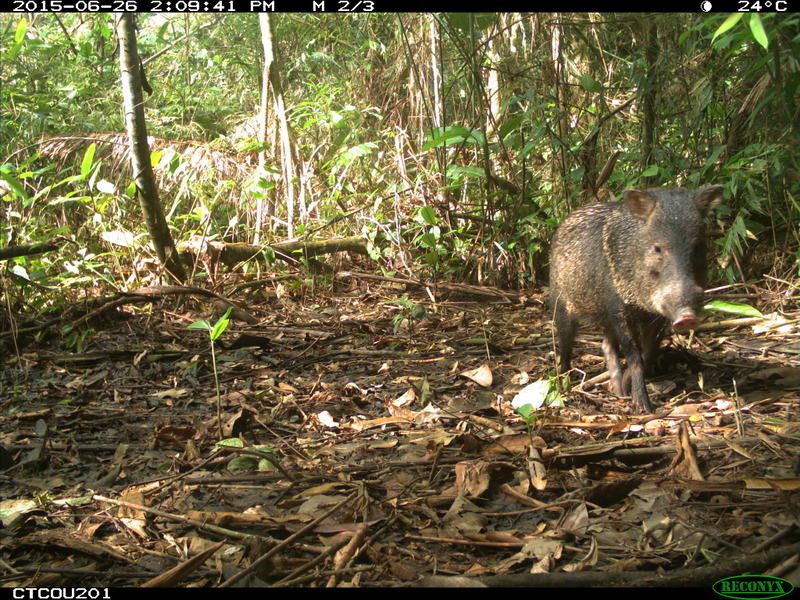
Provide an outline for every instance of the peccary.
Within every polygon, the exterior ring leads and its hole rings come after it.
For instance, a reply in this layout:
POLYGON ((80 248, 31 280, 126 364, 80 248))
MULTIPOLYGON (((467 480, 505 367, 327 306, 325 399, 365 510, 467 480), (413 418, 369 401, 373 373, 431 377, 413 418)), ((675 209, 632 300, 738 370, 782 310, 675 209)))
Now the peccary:
POLYGON ((678 333, 697 327, 706 274, 706 234, 703 220, 722 199, 722 185, 698 190, 627 190, 620 202, 592 205, 576 210, 564 220, 553 237, 550 258, 550 298, 558 340, 560 372, 568 371, 574 338, 579 323, 602 326, 604 333, 602 347, 610 377, 611 392, 622 397, 630 390, 635 406, 646 412, 652 411, 645 385, 645 370, 651 369, 669 322, 678 333), (619 363, 623 355, 628 365, 624 375, 619 363))

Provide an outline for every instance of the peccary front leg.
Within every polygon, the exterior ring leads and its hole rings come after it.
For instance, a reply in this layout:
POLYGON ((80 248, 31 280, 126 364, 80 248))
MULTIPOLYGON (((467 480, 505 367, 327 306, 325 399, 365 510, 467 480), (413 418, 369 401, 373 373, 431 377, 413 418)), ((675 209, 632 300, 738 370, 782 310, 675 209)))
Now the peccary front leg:
POLYGON ((620 350, 626 359, 627 365, 626 376, 630 376, 632 398, 635 405, 644 412, 651 412, 652 410, 646 390, 644 375, 644 363, 641 350, 636 343, 634 334, 624 321, 613 320, 608 324, 607 338, 617 338, 620 350))
MULTIPOLYGON (((655 374, 658 354, 660 347, 668 322, 664 318, 657 316, 649 316, 644 320, 638 320, 633 322, 632 327, 636 333, 635 343, 640 348, 642 355, 642 360, 644 365, 645 375, 651 375, 655 374)), ((631 373, 626 369, 622 379, 622 387, 625 395, 629 395, 631 390, 631 373)))
POLYGON ((622 370, 621 367, 618 346, 615 340, 611 340, 607 335, 602 342, 602 349, 605 357, 607 369, 610 376, 610 389, 612 393, 618 396, 622 396, 626 395, 624 390, 622 370))
POLYGON ((658 354, 665 331, 668 324, 667 320, 659 316, 654 316, 639 324, 639 346, 641 349, 646 374, 654 374, 658 354))

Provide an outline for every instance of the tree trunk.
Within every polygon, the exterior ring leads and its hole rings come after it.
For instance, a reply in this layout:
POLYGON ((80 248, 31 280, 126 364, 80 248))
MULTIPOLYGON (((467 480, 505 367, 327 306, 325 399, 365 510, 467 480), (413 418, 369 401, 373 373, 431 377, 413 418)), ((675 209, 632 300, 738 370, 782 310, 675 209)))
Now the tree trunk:
POLYGON ((278 122, 280 134, 281 160, 286 201, 288 237, 293 237, 295 204, 295 190, 294 186, 295 172, 294 153, 285 106, 281 78, 275 60, 274 47, 269 13, 259 13, 259 21, 261 30, 265 64, 264 71, 268 76, 268 82, 271 87, 274 104, 274 112, 278 122))
POLYGON ((140 204, 157 256, 169 274, 181 282, 185 281, 186 276, 174 244, 160 201, 151 164, 143 104, 142 77, 135 33, 135 13, 120 13, 117 17, 117 29, 120 46, 121 83, 127 131, 130 145, 130 157, 133 176, 140 204))
POLYGON ((441 41, 437 29, 437 19, 435 15, 431 14, 429 20, 430 53, 431 75, 431 84, 433 95, 433 105, 432 109, 433 127, 438 128, 443 127, 444 111, 442 96, 442 77, 439 66, 440 56, 440 45, 441 41))
MULTIPOLYGON (((640 160, 640 170, 645 171, 652 162, 656 136, 655 131, 657 104, 657 64, 659 53, 656 25, 652 17, 645 26, 644 38, 645 42, 645 59, 646 71, 642 94, 642 111, 643 115, 641 139, 642 149, 640 160)), ((643 178, 643 187, 649 187, 653 182, 653 177, 643 178)))
MULTIPOLYGON (((269 97, 269 71, 270 65, 267 61, 267 42, 263 34, 264 28, 261 15, 259 15, 259 20, 262 31, 262 43, 265 58, 262 73, 262 82, 257 137, 259 144, 257 177, 261 178, 265 176, 266 158, 266 149, 269 97)), ((257 199, 254 245, 259 245, 261 233, 265 220, 275 214, 274 200, 266 198, 267 190, 262 189, 262 196, 257 199)))
POLYGON ((553 161, 553 168, 560 168, 559 177, 563 196, 566 200, 568 211, 571 211, 568 174, 569 168, 566 149, 568 142, 567 137, 569 129, 568 120, 567 87, 565 81, 565 61, 562 46, 562 30, 560 20, 567 17, 563 14, 555 14, 553 20, 550 33, 552 76, 553 89, 558 116, 557 125, 557 131, 559 147, 558 152, 558 161, 553 161))

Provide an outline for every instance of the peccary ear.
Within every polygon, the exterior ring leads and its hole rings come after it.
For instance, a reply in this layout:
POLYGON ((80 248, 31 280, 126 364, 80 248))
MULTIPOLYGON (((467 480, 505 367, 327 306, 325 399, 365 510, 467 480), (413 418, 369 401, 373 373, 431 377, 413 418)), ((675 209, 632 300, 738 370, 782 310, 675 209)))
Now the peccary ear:
POLYGON ((623 201, 632 213, 641 220, 646 221, 652 213, 657 204, 657 200, 651 195, 645 192, 638 190, 625 190, 623 197, 623 201))
POLYGON ((720 185, 716 185, 705 188, 699 191, 695 197, 695 202, 698 209, 704 216, 709 214, 721 201, 724 187, 720 185))

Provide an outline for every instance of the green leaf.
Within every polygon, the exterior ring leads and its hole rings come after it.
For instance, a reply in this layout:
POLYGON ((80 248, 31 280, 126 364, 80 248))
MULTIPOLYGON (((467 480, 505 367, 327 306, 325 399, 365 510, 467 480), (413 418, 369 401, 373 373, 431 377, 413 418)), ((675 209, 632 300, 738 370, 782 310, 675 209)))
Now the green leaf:
POLYGON ((21 183, 15 178, 10 175, 4 173, 0 170, 0 180, 5 180, 9 187, 19 198, 23 200, 23 204, 28 202, 28 198, 21 183))
POLYGON ((428 141, 423 145, 422 150, 425 151, 434 148, 447 146, 464 144, 469 145, 479 145, 483 144, 485 139, 482 133, 477 130, 472 130, 462 126, 449 126, 431 130, 427 135, 428 141))
POLYGON ((650 165, 641 175, 641 177, 652 177, 658 174, 659 169, 657 165, 650 165))
POLYGON ((597 93, 602 92, 603 88, 602 84, 589 75, 583 75, 579 77, 581 87, 582 86, 587 92, 593 93, 597 93))
POLYGON ((13 61, 18 54, 24 42, 27 29, 27 23, 26 19, 22 18, 17 26, 14 37, 14 41, 8 52, 6 59, 9 61, 13 61))
POLYGON ((244 448, 244 444, 242 440, 238 438, 226 438, 228 439, 221 440, 216 443, 216 447, 240 448, 244 448))
POLYGON ((414 241, 424 248, 435 248, 437 240, 435 236, 431 233, 425 233, 418 236, 414 241))
POLYGON ((229 324, 229 317, 234 307, 229 307, 225 313, 215 324, 212 329, 210 333, 210 337, 212 341, 216 341, 227 328, 229 324))
POLYGON ((428 139, 422 147, 423 151, 433 148, 448 145, 448 140, 460 139, 462 142, 469 134, 469 129, 462 126, 449 126, 434 129, 428 132, 426 136, 428 139))
POLYGON ((249 455, 243 455, 232 458, 227 465, 227 470, 233 472, 246 472, 259 470, 259 459, 249 455))
POLYGON ((737 303, 733 303, 715 300, 704 305, 703 309, 710 312, 714 312, 731 314, 748 317, 763 317, 763 314, 755 308, 749 305, 737 303))
POLYGON ((81 165, 80 170, 80 174, 82 178, 86 177, 90 174, 91 170, 96 149, 96 143, 92 143, 87 149, 84 155, 81 165))
POLYGON ((734 13, 727 18, 720 26, 716 31, 713 36, 711 42, 713 44, 717 37, 726 32, 736 25, 741 19, 743 15, 742 13, 734 13))
POLYGON ((205 320, 199 320, 194 322, 187 326, 187 329, 192 330, 196 330, 201 329, 209 331, 213 330, 209 322, 205 320))
POLYGON ((378 147, 375 143, 370 142, 357 145, 344 150, 336 160, 336 164, 340 166, 346 166, 351 164, 352 162, 361 157, 373 154, 378 147))
POLYGON ((521 406, 517 407, 516 411, 518 415, 527 420, 531 415, 534 411, 534 407, 530 404, 526 404, 521 406))
POLYGON ((272 462, 267 459, 263 458, 258 461, 257 471, 262 472, 268 472, 275 471, 275 468, 272 462))
POLYGON ((437 223, 435 211, 432 206, 426 205, 419 209, 419 214, 425 223, 429 225, 433 225, 437 223))
POLYGON ((434 394, 426 375, 420 387, 420 401, 422 405, 426 405, 434 399, 434 394))
POLYGON ((466 167, 455 165, 451 165, 448 167, 447 174, 449 179, 455 179, 463 177, 484 179, 486 175, 485 169, 481 167, 466 167))
POLYGON ((504 139, 511 133, 519 129, 521 125, 523 120, 523 116, 518 116, 507 120, 502 124, 498 130, 498 135, 500 139, 504 139))
POLYGON ((763 26, 763 22, 758 14, 751 14, 750 16, 749 25, 751 32, 754 38, 765 50, 768 49, 768 40, 767 35, 763 26))
POLYGON ((556 378, 554 377, 549 380, 550 385, 550 389, 546 397, 545 402, 545 406, 556 407, 564 407, 565 405, 564 399, 557 387, 556 378))

